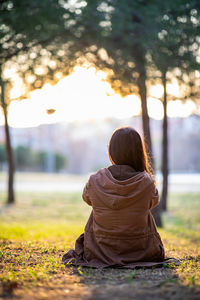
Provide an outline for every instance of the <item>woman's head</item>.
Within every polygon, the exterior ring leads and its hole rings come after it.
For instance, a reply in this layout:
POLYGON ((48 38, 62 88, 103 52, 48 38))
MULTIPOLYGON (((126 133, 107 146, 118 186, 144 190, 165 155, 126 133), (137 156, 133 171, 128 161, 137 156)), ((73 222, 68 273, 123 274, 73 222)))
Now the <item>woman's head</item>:
POLYGON ((146 171, 150 173, 150 168, 146 151, 145 147, 139 134, 137 131, 130 127, 121 127, 123 128, 116 129, 112 135, 109 144, 108 151, 110 160, 113 164, 120 165, 128 165, 132 167, 137 171, 146 171))

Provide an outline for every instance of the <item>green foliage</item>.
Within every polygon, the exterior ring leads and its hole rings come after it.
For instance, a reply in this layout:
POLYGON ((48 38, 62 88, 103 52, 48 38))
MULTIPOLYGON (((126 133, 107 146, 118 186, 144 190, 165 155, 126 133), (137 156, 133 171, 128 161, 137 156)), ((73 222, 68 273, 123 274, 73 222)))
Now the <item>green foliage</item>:
MULTIPOLYGON (((152 42, 149 49, 150 59, 151 63, 154 65, 155 69, 152 73, 154 75, 150 79, 154 80, 166 76, 167 72, 170 72, 166 79, 170 81, 172 78, 176 78, 179 82, 180 87, 179 99, 185 100, 187 98, 195 100, 200 97, 198 86, 199 86, 198 77, 194 75, 195 70, 199 70, 200 63, 197 51, 200 45, 198 37, 200 28, 200 18, 199 13, 200 6, 198 1, 191 1, 189 2, 184 0, 176 1, 171 0, 166 2, 164 6, 166 12, 155 20, 159 29, 157 39, 152 42), (155 76, 156 69, 161 72, 161 76, 155 76)), ((169 100, 176 100, 176 97, 168 95, 169 100)))
POLYGON ((5 145, 1 144, 0 145, 0 164, 7 162, 6 161, 6 154, 5 145))
POLYGON ((134 271, 130 272, 129 276, 129 280, 130 282, 133 281, 133 280, 136 276, 137 271, 136 270, 132 270, 134 271))
MULTIPOLYGON (((15 150, 15 158, 16 168, 19 170, 37 170, 45 172, 46 170, 47 161, 48 157, 47 152, 43 151, 33 151, 30 147, 24 146, 18 146, 15 150)), ((55 171, 59 171, 65 168, 65 167, 67 163, 66 159, 63 155, 59 153, 55 153, 55 171)))
POLYGON ((46 168, 47 154, 45 151, 37 151, 39 152, 35 153, 36 159, 36 165, 38 166, 41 171, 45 171, 46 168))
POLYGON ((26 83, 26 88, 40 88, 46 81, 56 82, 58 73, 63 76, 69 73, 75 64, 83 64, 88 61, 93 65, 106 70, 114 88, 124 94, 136 92, 139 83, 138 77, 150 67, 152 72, 152 64, 156 67, 150 77, 157 77, 157 69, 181 67, 186 70, 190 65, 190 70, 195 67, 193 58, 197 56, 199 24, 199 2, 194 0, 189 2, 185 0, 168 1, 164 3, 159 0, 153 1, 102 1, 98 0, 86 1, 52 1, 48 0, 42 1, 34 1, 34 5, 27 0, 19 1, 3 1, 0 7, 2 13, 0 19, 2 25, 0 29, 0 64, 4 64, 10 60, 9 64, 15 64, 17 71, 26 83), (24 23, 19 22, 23 17, 24 23), (40 65, 41 71, 37 71, 40 65))
POLYGON ((66 66, 68 66, 67 73, 73 63, 69 50, 72 45, 75 38, 73 31, 78 15, 75 10, 76 5, 71 4, 67 1, 63 1, 55 0, 56 1, 46 0, 42 1, 38 0, 32 2, 25 0, 20 1, 16 0, 0 2, 0 8, 1 12, 0 19, 0 65, 2 72, 0 75, 2 81, 6 82, 6 88, 5 99, 0 99, 8 105, 10 101, 9 95, 9 91, 13 82, 12 76, 6 75, 4 71, 14 68, 14 72, 18 74, 25 83, 22 98, 26 97, 31 89, 36 89, 41 87, 47 82, 55 83, 61 75, 57 76, 58 71, 65 73, 66 66), (62 37, 62 43, 59 42, 62 37))
POLYGON ((56 153, 55 156, 55 163, 56 171, 59 171, 65 168, 67 162, 65 157, 61 154, 60 153, 56 153))
POLYGON ((27 168, 32 166, 34 163, 33 155, 31 149, 28 147, 22 146, 18 146, 15 150, 15 157, 16 167, 20 169, 23 169, 27 167, 27 168))

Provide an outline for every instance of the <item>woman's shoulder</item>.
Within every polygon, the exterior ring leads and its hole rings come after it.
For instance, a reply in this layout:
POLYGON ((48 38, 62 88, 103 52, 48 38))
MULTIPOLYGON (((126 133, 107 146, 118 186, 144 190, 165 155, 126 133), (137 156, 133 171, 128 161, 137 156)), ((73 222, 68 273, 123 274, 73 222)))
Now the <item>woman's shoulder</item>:
POLYGON ((89 175, 89 180, 87 181, 90 181, 100 176, 101 176, 106 173, 107 168, 102 168, 96 171, 97 172, 91 173, 89 175))
POLYGON ((148 183, 149 186, 154 186, 155 184, 155 178, 149 173, 145 171, 143 172, 144 174, 144 180, 147 184, 148 183))
POLYGON ((154 179, 153 175, 146 171, 143 172, 145 177, 146 178, 151 181, 154 181, 154 179))
MULTIPOLYGON (((89 175, 88 185, 94 184, 98 182, 98 183, 102 183, 105 184, 106 182, 110 184, 112 182, 116 182, 115 178, 119 179, 110 172, 109 168, 105 168, 102 168, 95 172, 89 175)), ((141 183, 140 184, 147 186, 148 185, 149 187, 155 185, 155 180, 152 175, 145 171, 141 171, 143 172, 136 172, 134 175, 127 178, 120 178, 120 180, 117 180, 117 183, 126 182, 128 181, 129 183, 137 181, 141 183)))

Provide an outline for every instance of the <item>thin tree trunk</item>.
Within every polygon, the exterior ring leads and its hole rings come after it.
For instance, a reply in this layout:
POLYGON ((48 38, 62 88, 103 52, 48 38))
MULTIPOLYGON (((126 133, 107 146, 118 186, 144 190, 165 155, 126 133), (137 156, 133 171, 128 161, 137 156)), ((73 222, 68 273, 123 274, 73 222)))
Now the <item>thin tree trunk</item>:
POLYGON ((162 187, 161 202, 162 210, 166 211, 167 209, 167 205, 168 185, 168 128, 167 109, 167 100, 166 81, 166 72, 163 73, 162 82, 164 90, 163 103, 164 114, 163 121, 163 129, 162 148, 162 187))
POLYGON ((148 113, 147 105, 147 101, 146 82, 146 74, 145 70, 144 70, 140 73, 138 81, 139 91, 141 101, 142 109, 142 121, 144 138, 146 149, 150 160, 150 164, 153 172, 154 172, 154 163, 153 154, 151 137, 150 130, 150 121, 148 113))
MULTIPOLYGON (((142 116, 143 130, 145 142, 150 160, 151 167, 153 172, 154 172, 154 163, 152 150, 152 146, 150 130, 150 122, 148 114, 147 106, 147 102, 146 81, 146 74, 145 69, 143 69, 140 74, 138 80, 139 93, 140 95, 142 107, 142 116)), ((152 208, 152 213, 155 220, 156 224, 158 227, 162 227, 161 210, 161 205, 159 204, 158 206, 153 209, 152 208)))
POLYGON ((5 84, 0 76, 1 94, 1 103, 3 110, 5 121, 5 129, 6 145, 6 149, 8 165, 8 194, 7 203, 9 204, 13 204, 15 201, 13 183, 14 185, 14 162, 12 149, 11 144, 10 132, 8 123, 7 114, 7 105, 5 99, 5 84))

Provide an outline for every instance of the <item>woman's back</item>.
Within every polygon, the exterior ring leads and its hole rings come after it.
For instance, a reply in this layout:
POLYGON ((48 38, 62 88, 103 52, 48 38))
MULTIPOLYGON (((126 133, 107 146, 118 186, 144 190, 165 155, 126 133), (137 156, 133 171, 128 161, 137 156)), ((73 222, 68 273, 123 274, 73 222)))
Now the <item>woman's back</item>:
POLYGON ((87 186, 83 194, 83 199, 94 208, 85 228, 84 252, 87 260, 94 263, 101 263, 107 265, 120 265, 127 264, 138 261, 145 261, 162 260, 164 252, 160 238, 155 226, 150 210, 152 207, 158 203, 158 194, 151 176, 145 172, 135 172, 134 169, 126 165, 117 165, 102 169, 95 174, 91 176, 87 186))
MULTIPOLYGON (((132 167, 125 165, 114 165, 108 168, 102 169, 91 177, 89 181, 89 187, 90 201, 93 208, 93 216, 94 220, 93 229, 96 234, 117 236, 122 238, 140 235, 149 233, 154 228, 149 228, 148 219, 149 215, 149 211, 152 205, 152 199, 154 199, 154 205, 158 203, 158 194, 154 187, 154 182, 150 175, 145 172, 135 172, 132 167)), ((86 198, 84 194, 82 198, 86 198)))
POLYGON ((144 267, 144 262, 149 262, 148 265, 153 265, 157 264, 164 259, 164 250, 162 242, 158 233, 152 216, 150 210, 158 204, 159 199, 157 190, 153 178, 151 174, 145 147, 138 132, 130 127, 123 127, 116 130, 112 135, 109 144, 108 153, 112 166, 100 170, 95 174, 91 176, 83 191, 83 200, 92 206, 92 211, 88 221, 85 227, 85 232, 76 240, 75 251, 71 250, 63 256, 63 261, 66 263, 73 260, 75 264, 87 266, 102 267, 114 266, 127 267, 131 267, 136 264, 144 267))

